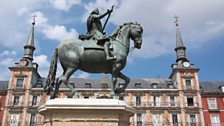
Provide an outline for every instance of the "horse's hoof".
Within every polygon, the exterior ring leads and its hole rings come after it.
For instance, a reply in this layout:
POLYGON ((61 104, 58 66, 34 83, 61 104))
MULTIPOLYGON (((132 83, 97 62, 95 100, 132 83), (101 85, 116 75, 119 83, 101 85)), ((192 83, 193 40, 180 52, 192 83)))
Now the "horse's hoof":
POLYGON ((115 95, 114 94, 113 99, 118 99, 119 101, 119 96, 115 95))
POLYGON ((54 99, 56 97, 52 96, 51 95, 50 99, 54 99))
POLYGON ((75 99, 79 99, 79 96, 77 95, 75 95, 71 98, 75 99))

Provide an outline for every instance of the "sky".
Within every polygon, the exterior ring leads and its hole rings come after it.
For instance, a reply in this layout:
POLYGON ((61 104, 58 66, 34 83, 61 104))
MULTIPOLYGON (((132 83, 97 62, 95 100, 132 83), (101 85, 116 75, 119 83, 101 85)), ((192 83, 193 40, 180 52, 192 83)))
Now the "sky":
MULTIPOLYGON (((173 18, 176 14, 179 18, 180 30, 182 38, 187 49, 186 51, 187 57, 195 67, 200 68, 199 75, 199 80, 204 81, 217 81, 224 80, 224 28, 224 1, 222 0, 165 0, 76 0, 21 0, 17 1, 13 0, 1 0, 0 9, 0 80, 8 80, 10 76, 10 71, 7 67, 12 66, 22 58, 24 51, 23 47, 27 41, 31 29, 32 15, 36 14, 35 37, 35 45, 36 49, 34 53, 34 61, 39 64, 39 72, 42 77, 46 77, 48 72, 51 57, 54 50, 63 40, 72 38, 76 39, 78 35, 86 33, 86 20, 91 11, 97 7, 102 14, 113 5, 115 6, 107 25, 104 31, 109 35, 120 25, 126 22, 137 22, 144 28, 142 49, 135 49, 129 53, 127 66, 122 70, 124 74, 131 78, 168 78, 172 71, 171 65, 176 62, 176 54, 174 50, 176 43, 176 28, 174 24, 175 19, 173 18)), ((104 74, 91 74, 80 71, 78 71, 72 75, 72 77, 91 78, 101 78, 104 74)), ((59 66, 57 75, 62 74, 62 70, 59 66)), ((101 23, 104 24, 105 20, 104 18, 101 23)))

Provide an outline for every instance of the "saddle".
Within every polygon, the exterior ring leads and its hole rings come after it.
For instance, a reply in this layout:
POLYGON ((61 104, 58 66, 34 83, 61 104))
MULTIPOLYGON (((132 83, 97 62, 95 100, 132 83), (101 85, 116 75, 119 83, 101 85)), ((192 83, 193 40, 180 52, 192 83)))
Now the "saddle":
MULTIPOLYGON (((84 50, 90 49, 93 49, 104 50, 104 46, 105 40, 101 39, 103 40, 89 39, 91 40, 84 40, 82 46, 83 44, 84 50)), ((113 50, 113 48, 112 44, 110 44, 109 49, 109 50, 113 50)), ((107 39, 106 41, 108 41, 107 39)))

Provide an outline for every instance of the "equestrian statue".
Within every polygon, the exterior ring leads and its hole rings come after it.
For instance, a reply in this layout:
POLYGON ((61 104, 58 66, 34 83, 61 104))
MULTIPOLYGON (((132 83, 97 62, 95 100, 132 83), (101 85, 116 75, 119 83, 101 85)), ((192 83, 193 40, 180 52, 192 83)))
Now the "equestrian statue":
POLYGON ((58 94, 59 86, 63 83, 71 90, 73 98, 78 97, 76 90, 74 85, 68 83, 70 77, 75 71, 80 70, 91 73, 103 73, 112 75, 112 81, 111 90, 110 94, 114 99, 117 94, 124 92, 130 81, 130 78, 123 74, 121 71, 126 65, 127 57, 130 50, 130 38, 134 43, 134 47, 140 49, 141 49, 143 28, 138 23, 134 23, 130 22, 119 26, 112 34, 111 36, 106 35, 104 32, 105 27, 110 15, 113 10, 113 5, 112 8, 107 10, 107 12, 99 15, 99 9, 93 10, 87 20, 87 33, 84 35, 80 35, 78 39, 72 39, 61 42, 59 46, 55 50, 51 60, 50 68, 44 89, 49 94, 54 89, 53 96, 52 94, 51 98, 56 98, 58 94), (60 62, 63 69, 63 73, 60 77, 56 78, 57 64, 58 58, 60 62), (122 78, 125 82, 122 88, 115 89, 117 80, 117 78, 122 78), (107 14, 108 16, 103 27, 100 20, 101 19, 106 16, 107 14))

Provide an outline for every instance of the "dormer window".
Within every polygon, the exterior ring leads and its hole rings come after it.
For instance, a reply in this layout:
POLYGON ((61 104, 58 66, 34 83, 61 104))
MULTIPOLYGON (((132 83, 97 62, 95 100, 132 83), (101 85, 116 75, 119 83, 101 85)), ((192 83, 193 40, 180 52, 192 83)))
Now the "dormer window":
POLYGON ((152 85, 152 88, 158 88, 158 84, 156 83, 152 83, 151 87, 152 85))
POLYGON ((102 88, 108 88, 108 84, 107 83, 103 83, 102 86, 102 88))
POLYGON ((141 88, 141 83, 137 82, 136 84, 135 82, 135 88, 141 88))
POLYGON ((224 94, 224 85, 220 87, 222 88, 221 89, 224 94))
POLYGON ((85 83, 85 87, 87 88, 91 88, 91 83, 85 83))
POLYGON ((174 86, 170 81, 167 85, 167 87, 171 89, 175 87, 174 86))
POLYGON ((125 83, 120 83, 118 84, 119 88, 123 88, 124 84, 125 83))

